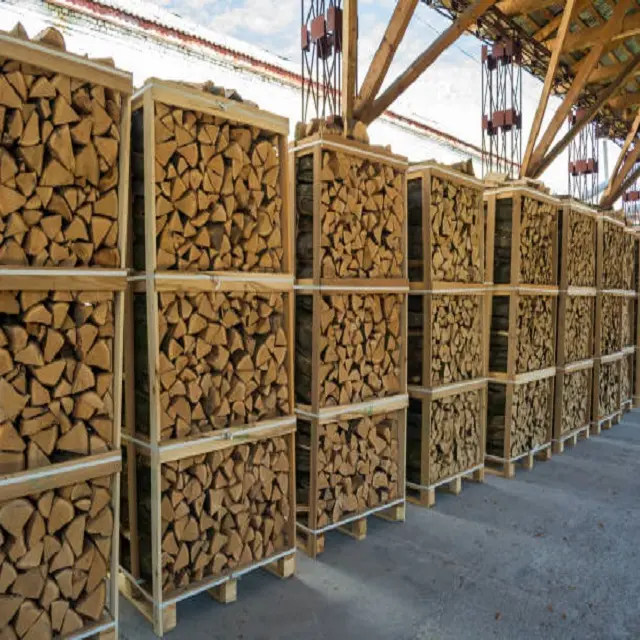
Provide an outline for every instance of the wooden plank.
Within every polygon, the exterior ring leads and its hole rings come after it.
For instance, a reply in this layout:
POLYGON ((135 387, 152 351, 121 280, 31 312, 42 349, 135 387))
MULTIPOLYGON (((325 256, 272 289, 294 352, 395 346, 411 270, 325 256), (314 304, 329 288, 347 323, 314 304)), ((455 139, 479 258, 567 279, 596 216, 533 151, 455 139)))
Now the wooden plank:
POLYGON ((347 135, 351 127, 357 90, 358 36, 358 0, 344 0, 343 5, 342 44, 342 78, 341 97, 342 115, 344 122, 345 137, 347 135))

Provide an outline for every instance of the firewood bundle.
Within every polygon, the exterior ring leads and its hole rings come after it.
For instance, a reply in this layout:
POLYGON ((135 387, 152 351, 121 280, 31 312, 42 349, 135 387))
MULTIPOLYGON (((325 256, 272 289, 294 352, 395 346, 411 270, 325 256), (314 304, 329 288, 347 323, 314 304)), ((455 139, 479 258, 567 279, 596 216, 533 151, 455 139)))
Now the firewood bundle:
POLYGON ((617 361, 609 363, 602 363, 600 366, 598 401, 599 399, 599 416, 604 417, 612 415, 619 411, 620 407, 620 363, 617 361))
MULTIPOLYGON (((401 341, 403 296, 398 294, 352 294, 346 295, 321 296, 319 309, 314 312, 320 314, 320 335, 318 343, 320 354, 320 365, 317 382, 320 386, 319 400, 322 407, 350 404, 400 393, 401 361, 401 341)), ((312 358, 313 296, 299 296, 297 302, 296 363, 296 390, 299 400, 307 403, 311 402, 312 358)))
POLYGON ((635 280, 636 242, 635 236, 630 233, 624 233, 623 236, 622 273, 622 288, 629 291, 638 289, 635 280))
POLYGON ((68 636, 103 618, 107 601, 107 576, 111 560, 111 539, 114 523, 111 501, 111 477, 103 477, 0 503, 0 552, 4 560, 0 570, 0 634, 5 638, 21 638, 25 640, 40 640, 46 638, 68 636))
MULTIPOLYGON (((234 569, 251 565, 291 546, 289 526, 291 515, 290 506, 292 498, 289 487, 291 468, 289 454, 291 440, 283 436, 239 445, 162 465, 161 531, 162 535, 162 590, 166 593, 211 576, 220 576, 234 569)), ((150 473, 139 473, 139 522, 142 546, 150 551, 149 505, 150 473)), ((141 557, 143 574, 151 572, 151 557, 149 553, 141 557)))
POLYGON ((556 239, 554 231, 557 225, 557 210, 552 204, 525 197, 522 200, 522 211, 520 225, 520 259, 521 263, 520 282, 528 284, 549 285, 555 284, 556 280, 553 267, 554 243, 556 239))
MULTIPOLYGON (((120 134, 122 95, 114 90, 15 60, 1 58, 0 70, 0 265, 119 267, 120 261, 118 245, 118 198, 120 134)), ((57 45, 64 47, 64 42, 58 34, 57 45)))
MULTIPOLYGON (((290 414, 287 362, 288 347, 284 315, 284 298, 283 294, 253 293, 175 293, 159 292, 159 336, 160 352, 158 366, 161 412, 161 439, 179 438, 290 414)), ((135 359, 142 383, 137 385, 138 398, 148 395, 147 360, 143 352, 135 359)), ((148 415, 138 421, 139 428, 148 430, 148 415)), ((138 401, 137 411, 148 410, 148 397, 145 402, 138 401)), ((145 305, 144 296, 136 296, 135 304, 138 308, 145 305)), ((146 349, 146 342, 140 339, 141 348, 146 349)))
POLYGON ((593 357, 593 314, 595 301, 594 297, 567 296, 566 300, 564 332, 564 354, 565 362, 573 362, 593 357))
POLYGON ((112 445, 114 412, 113 399, 114 364, 113 359, 114 323, 113 292, 2 291, 0 299, 0 473, 10 473, 47 465, 80 456, 104 452, 112 445))
POLYGON ((630 399, 632 396, 632 389, 633 385, 632 374, 633 369, 632 356, 625 356, 621 361, 620 388, 620 396, 622 401, 630 399))
POLYGON ((622 310, 621 323, 622 345, 623 347, 634 346, 635 339, 634 330, 635 308, 635 300, 632 298, 623 298, 621 302, 622 310))
POLYGON ((431 240, 432 276, 434 280, 465 283, 470 282, 480 282, 482 278, 482 261, 480 237, 483 232, 483 204, 481 191, 433 175, 431 182, 431 240))
POLYGON ((422 458, 422 439, 429 437, 429 485, 472 468, 483 461, 482 422, 481 415, 482 409, 479 391, 474 390, 436 399, 431 401, 431 422, 428 434, 422 430, 422 414, 409 412, 407 442, 407 473, 420 483, 420 471, 423 463, 422 458))
POLYGON ((550 395, 549 390, 552 379, 543 379, 520 385, 514 386, 513 397, 511 428, 511 449, 510 453, 512 457, 531 451, 544 444, 548 441, 548 429, 550 417, 550 395))
MULTIPOLYGON (((624 270, 621 266, 621 261, 625 253, 625 234, 622 228, 604 219, 601 223, 603 227, 602 284, 601 285, 603 289, 624 289, 624 270)), ((635 288, 631 285, 630 289, 635 288)))
MULTIPOLYGON (((281 272, 283 260, 281 170, 277 135, 255 126, 244 125, 195 110, 186 110, 155 102, 155 220, 157 240, 157 269, 188 271, 234 270, 268 272, 281 272)), ((140 197, 133 202, 136 217, 136 240, 144 244, 144 202, 140 197)), ((134 147, 134 192, 141 195, 140 185, 143 179, 140 158, 141 149, 134 147)), ((141 125, 142 114, 141 110, 134 115, 134 134, 141 125)), ((142 135, 134 135, 134 139, 141 143, 142 135)))
POLYGON ((601 338, 600 343, 601 351, 601 355, 606 355, 614 353, 621 349, 621 344, 622 330, 621 326, 622 320, 622 298, 617 296, 609 295, 601 295, 601 338))
POLYGON ((321 195, 320 208, 321 230, 320 257, 322 278, 402 278, 405 253, 403 228, 405 215, 404 174, 390 165, 331 150, 325 150, 322 155, 321 176, 315 176, 313 170, 313 156, 305 156, 297 160, 297 242, 298 278, 312 276, 313 242, 313 208, 314 181, 321 180, 321 195))
MULTIPOLYGON (((445 295, 433 296, 431 303, 432 360, 431 365, 431 385, 440 385, 469 380, 480 377, 483 372, 482 296, 445 295)), ((412 359, 417 356, 421 358, 421 354, 411 353, 412 359)))
MULTIPOLYGON (((382 505, 398 497, 398 473, 399 447, 396 416, 382 414, 318 425, 319 446, 317 454, 316 505, 317 529, 338 522, 345 518, 382 505)), ((310 461, 308 452, 298 451, 298 488, 308 495, 310 488, 307 484, 309 479, 310 461)))
POLYGON ((595 229, 596 221, 588 216, 574 212, 570 214, 568 231, 570 240, 567 258, 567 286, 586 287, 596 287, 595 229))
POLYGON ((555 360, 555 318, 553 298, 548 296, 519 296, 518 301, 518 307, 516 325, 517 346, 516 357, 516 374, 524 373, 554 366, 555 360))
POLYGON ((564 373, 564 382, 562 394, 562 411, 561 434, 564 435, 576 429, 582 428, 589 423, 589 398, 591 391, 590 386, 591 374, 591 370, 581 370, 570 373, 564 373))

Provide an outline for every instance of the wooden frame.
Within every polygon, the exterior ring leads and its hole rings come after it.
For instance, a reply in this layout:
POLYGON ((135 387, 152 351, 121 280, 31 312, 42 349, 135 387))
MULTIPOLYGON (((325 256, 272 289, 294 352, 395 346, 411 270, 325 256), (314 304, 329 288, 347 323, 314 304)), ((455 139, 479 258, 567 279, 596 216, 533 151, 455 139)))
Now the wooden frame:
POLYGON ((556 372, 553 437, 554 453, 563 453, 564 445, 566 440, 577 442, 578 437, 588 438, 590 433, 593 377, 594 361, 590 359, 572 363, 564 367, 558 368, 556 372), (578 424, 567 430, 563 429, 563 424, 566 408, 564 403, 570 378, 578 374, 586 377, 586 385, 584 385, 584 394, 586 398, 586 418, 584 423, 578 424))
MULTIPOLYGON (((430 507, 435 504, 435 493, 437 488, 447 486, 450 492, 460 494, 463 478, 479 482, 484 481, 487 407, 487 379, 483 378, 473 381, 448 385, 433 389, 410 387, 409 413, 412 406, 420 408, 419 414, 421 423, 419 443, 419 482, 407 480, 408 501, 421 505, 430 507), (479 401, 479 413, 477 417, 480 427, 478 447, 478 458, 466 468, 445 477, 433 477, 432 470, 431 446, 434 441, 432 409, 433 403, 441 399, 463 395, 468 393, 476 393, 479 401)), ((411 456, 410 451, 409 428, 407 426, 407 461, 411 456)), ((408 479, 411 474, 408 463, 407 473, 408 479)))
MULTIPOLYGON (((433 179, 437 179, 445 183, 473 190, 478 198, 477 220, 473 245, 479 247, 478 264, 475 265, 479 275, 465 283, 470 286, 483 284, 485 280, 485 251, 483 198, 484 183, 480 180, 456 170, 433 162, 425 162, 410 165, 407 180, 409 193, 415 182, 421 197, 421 212, 418 207, 414 212, 408 194, 408 222, 412 227, 419 226, 421 233, 421 251, 415 259, 411 258, 412 246, 410 242, 408 247, 409 273, 412 289, 422 289, 429 290, 448 286, 449 282, 440 281, 434 277, 431 258, 434 247, 431 213, 433 179)), ((462 284, 462 280, 456 280, 454 284, 462 284)), ((458 213, 454 211, 454 216, 458 213)))
POLYGON ((485 336, 487 332, 487 321, 491 318, 487 313, 488 298, 486 294, 488 289, 481 285, 473 286, 450 284, 450 288, 431 291, 422 291, 412 290, 409 296, 409 313, 410 319, 416 312, 411 310, 412 302, 416 300, 421 300, 422 314, 422 330, 412 329, 410 324, 408 332, 408 384, 429 389, 445 385, 460 383, 467 383, 486 376, 488 365, 487 342, 485 336), (451 296, 478 299, 479 329, 478 333, 481 343, 479 375, 468 379, 456 379, 446 383, 440 383, 434 384, 432 380, 432 368, 433 350, 436 345, 433 336, 434 326, 432 322, 434 300, 451 296), (422 373, 416 376, 417 369, 422 373))
MULTIPOLYGON (((295 516, 296 512, 295 489, 295 418, 279 426, 260 429, 253 428, 239 429, 231 433, 217 434, 207 439, 192 443, 181 443, 169 442, 159 445, 145 444, 125 437, 129 453, 128 467, 135 473, 137 456, 143 456, 149 460, 149 472, 151 476, 151 518, 150 527, 152 540, 150 546, 152 569, 152 579, 144 578, 140 569, 140 544, 139 529, 132 529, 125 533, 130 547, 130 569, 120 566, 119 586, 121 592, 152 625, 154 633, 160 637, 172 630, 177 624, 177 603, 205 591, 220 602, 227 603, 236 600, 237 580, 247 573, 259 568, 265 568, 282 578, 290 577, 295 572, 295 516), (160 500, 154 498, 154 492, 160 492, 161 467, 164 463, 183 460, 216 451, 227 450, 236 446, 268 441, 276 437, 286 439, 288 443, 289 475, 289 517, 286 525, 287 537, 290 543, 286 548, 249 565, 239 566, 166 593, 162 589, 163 572, 161 540, 162 532, 160 500)), ((129 499, 129 510, 137 511, 139 501, 129 499)), ((137 513, 130 514, 130 526, 138 522, 137 513)))
POLYGON ((292 248, 293 231, 290 213, 290 202, 291 192, 289 181, 287 139, 289 131, 289 120, 262 110, 254 106, 214 95, 186 85, 151 78, 133 95, 132 110, 134 114, 142 109, 142 117, 144 160, 144 222, 145 254, 144 269, 148 272, 157 270, 157 252, 155 180, 155 103, 161 103, 180 109, 190 110, 224 119, 230 122, 260 128, 278 137, 279 183, 282 202, 281 213, 281 231, 283 256, 279 273, 293 275, 292 248))
MULTIPOLYGON (((338 136, 322 132, 301 140, 290 147, 293 197, 293 203, 297 202, 297 183, 298 164, 300 159, 311 156, 313 160, 313 198, 312 273, 311 277, 302 277, 295 255, 293 261, 296 272, 298 285, 375 287, 379 286, 398 287, 406 287, 408 280, 407 253, 407 231, 408 227, 406 206, 407 198, 407 187, 406 172, 409 164, 405 157, 395 155, 384 148, 371 146, 338 136), (395 277, 383 278, 323 278, 320 251, 323 240, 321 208, 322 184, 320 178, 322 167, 322 154, 326 151, 340 152, 346 156, 380 163, 402 173, 403 177, 402 193, 404 200, 404 217, 401 242, 403 250, 403 263, 401 267, 401 274, 395 277)), ((299 236, 296 229, 295 237, 299 236)))
POLYGON ((558 226, 560 201, 542 192, 528 187, 514 186, 508 186, 484 191, 484 197, 486 204, 486 258, 487 272, 485 276, 486 283, 499 284, 506 284, 527 286, 532 285, 556 286, 558 282, 557 278, 559 253, 558 240, 558 226), (555 221, 552 233, 550 252, 551 282, 545 283, 522 282, 521 273, 521 223, 523 202, 524 198, 550 205, 555 216, 555 221), (508 273, 495 278, 496 260, 496 234, 501 222, 496 218, 498 203, 503 201, 511 201, 509 218, 511 242, 507 258, 509 262, 508 273))
POLYGON ((599 434, 601 427, 605 429, 609 428, 618 422, 620 417, 621 399, 620 395, 621 387, 620 379, 621 373, 621 361, 624 356, 622 352, 594 359, 594 375, 592 409, 592 434, 599 434), (611 368, 617 375, 617 382, 614 382, 613 395, 613 405, 609 411, 600 409, 600 393, 604 391, 604 385, 606 381, 602 379, 602 375, 607 368, 611 368))
POLYGON ((308 445, 299 435, 297 446, 299 450, 307 451, 309 456, 309 476, 307 501, 299 503, 297 522, 298 544, 309 556, 314 558, 325 549, 324 536, 326 532, 337 529, 358 539, 366 537, 366 518, 372 514, 391 521, 404 521, 406 440, 406 434, 408 395, 400 395, 347 406, 327 408, 319 414, 313 414, 302 408, 298 408, 299 431, 301 422, 308 423, 308 445), (320 427, 343 420, 351 420, 382 415, 394 418, 398 455, 397 464, 398 474, 396 491, 397 497, 377 506, 363 510, 361 509, 326 525, 319 527, 317 510, 320 439, 320 427))

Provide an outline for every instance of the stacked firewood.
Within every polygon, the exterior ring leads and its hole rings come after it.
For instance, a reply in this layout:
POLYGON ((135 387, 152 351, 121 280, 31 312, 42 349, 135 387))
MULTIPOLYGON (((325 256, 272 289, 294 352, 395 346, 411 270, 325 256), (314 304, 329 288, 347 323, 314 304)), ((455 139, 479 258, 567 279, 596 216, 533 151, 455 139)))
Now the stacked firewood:
POLYGON ((612 415, 619 411, 620 407, 620 363, 617 361, 609 363, 602 363, 600 367, 599 392, 599 413, 600 417, 604 417, 612 415))
POLYGON ((621 342, 622 335, 621 331, 622 315, 622 297, 611 295, 601 295, 601 341, 600 341, 601 355, 608 355, 616 352, 620 350, 622 345, 621 342))
POLYGON ((621 388, 620 393, 621 401, 627 400, 631 399, 633 391, 633 356, 624 356, 621 361, 620 388, 621 388))
MULTIPOLYGON (((607 220, 603 220, 603 244, 602 267, 602 288, 607 289, 624 289, 624 270, 621 266, 621 260, 625 254, 625 234, 622 228, 607 220)), ((630 289, 635 288, 631 285, 630 289)))
MULTIPOLYGON (((155 102, 155 219, 158 269, 188 271, 232 270, 270 272, 281 272, 283 253, 282 222, 283 198, 281 191, 281 160, 279 156, 278 136, 254 126, 243 125, 199 111, 181 109, 155 102)), ((133 149, 135 241, 137 250, 143 253, 145 240, 142 135, 142 112, 134 113, 133 149)))
POLYGON ((562 393, 562 410, 561 433, 563 435, 587 425, 589 421, 589 396, 591 392, 590 386, 591 374, 591 370, 582 370, 564 374, 564 383, 562 393))
POLYGON ((321 180, 320 224, 321 232, 320 251, 321 277, 329 279, 340 278, 402 278, 404 261, 403 232, 405 213, 404 174, 387 164, 331 150, 325 150, 322 154, 321 176, 314 176, 312 156, 305 156, 297 160, 297 274, 299 278, 311 277, 313 256, 318 247, 313 246, 314 180, 321 180))
MULTIPOLYGON (((483 370, 483 335, 482 300, 481 296, 440 295, 432 297, 431 329, 432 341, 431 386, 448 384, 481 377, 483 370)), ((413 353, 410 357, 415 358, 418 354, 413 353)))
POLYGON ((635 236, 630 233, 624 233, 623 236, 622 273, 622 288, 629 291, 638 289, 637 288, 635 280, 636 250, 636 241, 635 236))
POLYGON ((554 298, 547 296, 519 296, 516 325, 517 348, 516 355, 516 373, 520 374, 553 366, 555 361, 555 327, 556 319, 554 311, 554 298))
POLYGON ((596 287, 595 231, 596 221, 591 217, 574 212, 570 216, 568 230, 570 241, 567 259, 567 278, 569 286, 584 287, 596 287))
POLYGON ((0 633, 3 638, 21 638, 25 640, 38 640, 55 637, 67 637, 102 619, 107 613, 107 575, 110 570, 112 533, 114 524, 111 502, 111 476, 86 481, 0 503, 0 551, 3 561, 0 571, 0 633))
POLYGON ((621 323, 622 347, 634 346, 635 339, 634 330, 635 308, 635 299, 631 298, 623 298, 621 302, 622 310, 621 323))
MULTIPOLYGON (((481 391, 474 390, 437 399, 431 401, 431 427, 429 443, 429 458, 428 463, 429 473, 428 484, 432 484, 470 469, 483 462, 481 391)), ((420 483, 421 461, 421 447, 422 413, 410 411, 408 418, 408 449, 407 472, 416 482, 420 483)))
MULTIPOLYGON (((162 590, 166 593, 212 576, 220 576, 234 569, 249 566, 262 559, 289 548, 291 544, 289 526, 291 515, 289 486, 291 469, 290 454, 290 440, 283 436, 239 445, 162 465, 161 531, 162 539, 162 590)), ((139 519, 143 576, 151 573, 150 516, 150 472, 139 473, 139 519)))
MULTIPOLYGON (((317 493, 316 512, 318 529, 346 518, 379 506, 397 498, 400 491, 398 484, 399 464, 398 417, 392 414, 380 414, 318 425, 319 449, 318 447, 316 486, 317 493)), ((310 460, 308 451, 299 449, 297 458, 298 472, 298 488, 309 494, 310 460)), ((309 423, 301 423, 299 427, 301 440, 308 439, 309 423)))
POLYGON ((432 276, 434 280, 463 283, 480 281, 482 272, 480 235, 483 231, 483 207, 481 191, 433 175, 431 182, 431 252, 432 276))
MULTIPOLYGON (((158 370, 161 412, 160 419, 161 439, 179 438, 289 414, 289 376, 287 368, 288 347, 285 326, 283 294, 255 293, 183 293, 164 292, 159 294, 159 339, 160 349, 158 370)), ((148 433, 148 371, 145 351, 137 354, 137 428, 148 433)), ((144 323, 136 323, 136 327, 142 334, 136 344, 142 350, 147 348, 144 323)), ((136 296, 135 305, 144 311, 144 296, 136 296)))
MULTIPOLYGON (((320 354, 319 382, 320 388, 319 401, 322 406, 332 406, 349 404, 400 393, 401 340, 403 296, 398 294, 361 294, 323 296, 321 300, 319 348, 320 354)), ((296 361, 296 390, 299 401, 307 403, 311 401, 313 318, 312 296, 298 296, 297 303, 296 361)))
POLYGON ((114 364, 113 360, 114 324, 114 293, 54 291, 1 291, 0 296, 0 466, 1 474, 15 472, 65 461, 80 456, 104 452, 112 445, 114 416, 114 364))
POLYGON ((555 235, 554 230, 557 224, 557 209, 550 203, 544 202, 523 196, 520 226, 520 283, 543 285, 555 285, 555 277, 552 258, 554 250, 555 235))
MULTIPOLYGON (((118 200, 120 127, 123 97, 116 91, 62 74, 50 72, 31 64, 3 58, 0 62, 0 265, 117 267, 120 263, 118 244, 118 200)), ((64 49, 64 41, 58 32, 48 29, 39 40, 50 46, 64 49)), ((20 27, 16 34, 26 38, 20 27)))
POLYGON ((564 335, 565 344, 564 353, 565 362, 569 363, 593 357, 593 326, 595 297, 566 296, 564 335))

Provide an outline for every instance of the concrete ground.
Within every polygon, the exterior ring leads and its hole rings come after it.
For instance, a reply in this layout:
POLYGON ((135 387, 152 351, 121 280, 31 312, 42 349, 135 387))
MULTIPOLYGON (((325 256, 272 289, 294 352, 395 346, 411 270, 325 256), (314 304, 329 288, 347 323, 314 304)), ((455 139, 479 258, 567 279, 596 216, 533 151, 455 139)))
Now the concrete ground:
MULTIPOLYGON (((545 462, 537 462, 532 472, 518 470, 514 481, 488 476, 484 485, 465 484, 461 496, 438 494, 436 509, 427 510, 409 505, 405 524, 389 523, 370 517, 368 538, 360 543, 338 533, 328 534, 325 552, 314 562, 299 552, 297 576, 284 582, 261 570, 248 575, 238 583, 238 602, 221 606, 204 594, 178 605, 178 627, 166 637, 193 640, 218 638, 231 639, 406 639, 453 640, 499 638, 514 640, 540 638, 569 640, 640 638, 640 412, 628 413, 620 425, 545 462)), ((154 638, 148 623, 121 597, 121 638, 141 640, 154 638)))

